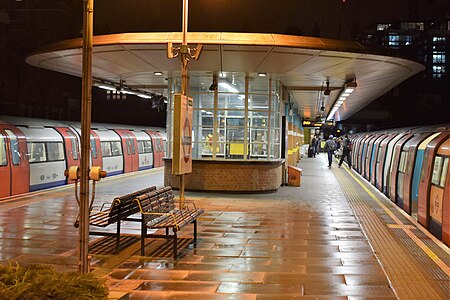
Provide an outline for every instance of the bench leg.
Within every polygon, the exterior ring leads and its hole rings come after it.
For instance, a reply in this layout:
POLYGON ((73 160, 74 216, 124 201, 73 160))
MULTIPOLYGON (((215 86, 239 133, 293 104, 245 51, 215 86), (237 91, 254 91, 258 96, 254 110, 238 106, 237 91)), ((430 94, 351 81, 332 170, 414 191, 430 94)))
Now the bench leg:
POLYGON ((166 227, 166 236, 170 235, 169 234, 169 229, 170 228, 166 227))
POLYGON ((116 250, 115 248, 116 253, 118 253, 120 248, 120 237, 121 227, 121 223, 120 218, 117 223, 117 227, 116 244, 116 250))
POLYGON ((176 229, 173 229, 174 232, 173 237, 174 241, 173 246, 173 256, 176 261, 177 257, 177 233, 176 229))
POLYGON ((197 239, 197 221, 196 218, 193 222, 194 226, 194 241, 198 240, 197 239))
POLYGON ((145 220, 142 220, 141 225, 141 256, 145 256, 145 240, 147 233, 147 227, 144 221, 145 220))

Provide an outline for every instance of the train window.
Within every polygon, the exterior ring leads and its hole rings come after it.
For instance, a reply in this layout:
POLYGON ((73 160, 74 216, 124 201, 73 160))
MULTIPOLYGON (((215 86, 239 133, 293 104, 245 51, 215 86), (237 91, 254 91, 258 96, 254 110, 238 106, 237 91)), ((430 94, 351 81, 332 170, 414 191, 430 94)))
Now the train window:
POLYGON ((115 142, 111 142, 111 148, 112 156, 121 156, 122 154, 121 142, 117 141, 113 141, 115 142))
POLYGON ((73 160, 78 160, 78 155, 79 149, 76 137, 72 132, 67 130, 66 132, 69 137, 71 145, 72 151, 72 156, 73 160))
POLYGON ((144 152, 144 141, 137 141, 138 147, 138 152, 139 154, 143 154, 144 152))
POLYGON ((29 163, 45 162, 46 160, 46 156, 45 147, 44 143, 40 142, 31 142, 27 144, 29 159, 29 163))
POLYGON ((138 152, 139 154, 148 153, 152 153, 152 145, 150 141, 138 141, 138 152))
POLYGON ((402 151, 401 153, 399 166, 399 170, 401 173, 405 173, 406 171, 406 162, 408 154, 407 151, 402 151))
POLYGON ((132 152, 132 154, 135 154, 136 152, 134 141, 133 137, 130 135, 129 140, 131 144, 132 152))
POLYGON ((432 181, 431 179, 432 184, 439 185, 439 180, 442 167, 443 158, 440 156, 436 156, 435 158, 433 170, 432 175, 432 181))
POLYGON ((132 136, 128 133, 124 133, 127 150, 127 153, 128 155, 133 154, 135 154, 135 145, 134 145, 132 136))
POLYGON ((443 162, 443 166, 442 169, 440 181, 439 185, 442 187, 446 186, 445 185, 447 175, 449 164, 449 157, 445 157, 443 162))
POLYGON ((100 144, 101 148, 101 152, 103 157, 107 157, 112 156, 111 146, 110 142, 101 142, 100 144))
POLYGON ((161 138, 157 138, 157 151, 160 152, 162 151, 162 140, 161 138))
POLYGON ((20 154, 19 141, 15 133, 14 133, 10 130, 5 129, 5 131, 9 137, 10 143, 11 152, 12 156, 12 161, 13 165, 19 165, 20 163, 20 154))
POLYGON ((143 141, 143 149, 145 153, 152 153, 153 151, 151 141, 143 141))
POLYGON ((5 137, 2 135, 0 135, 0 166, 6 166, 7 164, 6 147, 5 137))
POLYGON ((59 161, 64 160, 64 150, 63 143, 61 142, 48 142, 47 144, 46 142, 47 152, 47 160, 50 161, 59 161))
POLYGON ((381 155, 381 151, 382 153, 381 148, 381 146, 378 150, 377 161, 377 163, 380 163, 381 155))
POLYGON ((90 137, 91 149, 91 154, 93 159, 96 159, 97 157, 97 149, 95 139, 93 135, 91 133, 90 137))

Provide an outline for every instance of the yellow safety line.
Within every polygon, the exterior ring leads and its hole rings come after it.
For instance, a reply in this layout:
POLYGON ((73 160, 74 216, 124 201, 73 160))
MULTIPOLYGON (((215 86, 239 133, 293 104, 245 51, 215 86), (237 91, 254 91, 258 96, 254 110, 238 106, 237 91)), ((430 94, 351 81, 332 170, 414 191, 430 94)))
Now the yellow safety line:
MULTIPOLYGON (((431 259, 445 272, 447 276, 450 276, 450 267, 445 264, 436 254, 407 227, 402 228, 405 232, 428 256, 431 259)), ((351 177, 363 188, 372 199, 376 201, 381 208, 390 216, 397 225, 405 225, 370 191, 356 176, 354 176, 348 168, 344 168, 351 177)), ((394 225, 396 224, 391 224, 394 225)))

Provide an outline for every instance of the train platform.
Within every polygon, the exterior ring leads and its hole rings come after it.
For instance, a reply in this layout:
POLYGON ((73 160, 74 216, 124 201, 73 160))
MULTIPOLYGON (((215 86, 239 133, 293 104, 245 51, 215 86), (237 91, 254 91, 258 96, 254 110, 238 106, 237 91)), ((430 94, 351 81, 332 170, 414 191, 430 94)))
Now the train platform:
MULTIPOLYGON (((126 224, 124 246, 118 254, 114 254, 114 242, 108 238, 91 237, 92 271, 106 278, 112 297, 124 296, 133 299, 353 299, 450 299, 450 251, 444 244, 433 237, 416 222, 401 211, 357 174, 345 166, 328 168, 325 154, 320 154, 315 158, 303 158, 298 166, 303 169, 300 187, 281 187, 276 193, 250 194, 198 193, 187 192, 186 196, 206 211, 199 219, 197 242, 192 241, 191 226, 182 230, 178 260, 174 260, 169 246, 164 241, 147 239, 146 256, 140 256, 139 224, 133 223, 126 224)), ((0 203, 0 262, 17 261, 22 264, 39 263, 53 264, 58 270, 76 270, 76 252, 78 231, 73 225, 78 209, 73 193, 73 186, 56 189, 14 198, 0 203)), ((112 177, 97 183, 96 205, 110 201, 115 197, 152 185, 163 186, 163 169, 156 169, 144 173, 112 177)))

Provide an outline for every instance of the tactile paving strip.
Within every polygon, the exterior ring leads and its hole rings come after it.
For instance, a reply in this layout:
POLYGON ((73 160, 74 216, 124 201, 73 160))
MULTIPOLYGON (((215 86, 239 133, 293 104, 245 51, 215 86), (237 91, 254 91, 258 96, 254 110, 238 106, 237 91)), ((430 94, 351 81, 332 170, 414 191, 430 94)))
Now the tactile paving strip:
MULTIPOLYGON (((389 218, 384 211, 381 216, 379 208, 372 207, 374 201, 369 195, 346 174, 338 171, 334 171, 335 175, 352 207, 374 250, 390 280, 393 288, 400 299, 416 299, 420 298, 433 299, 448 299, 448 290, 442 289, 442 281, 433 279, 429 272, 423 272, 425 268, 433 268, 432 274, 437 269, 435 264, 429 262, 425 267, 420 260, 416 260, 409 251, 395 235, 392 229, 388 228, 385 223, 391 224, 395 223, 389 218)), ((406 234, 402 234, 401 238, 406 238, 406 234)), ((400 231, 404 230, 394 229, 400 231)))

